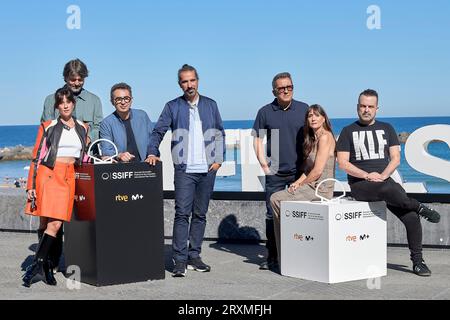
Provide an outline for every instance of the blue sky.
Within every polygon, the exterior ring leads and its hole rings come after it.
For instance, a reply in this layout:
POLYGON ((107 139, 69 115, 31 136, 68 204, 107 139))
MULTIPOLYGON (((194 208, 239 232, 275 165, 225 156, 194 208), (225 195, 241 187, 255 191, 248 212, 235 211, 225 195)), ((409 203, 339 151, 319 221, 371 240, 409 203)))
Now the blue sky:
POLYGON ((181 94, 175 75, 184 62, 196 66, 200 76, 200 92, 216 100, 225 120, 253 119, 258 109, 272 100, 271 79, 277 72, 288 71, 293 75, 296 99, 324 106, 332 118, 355 117, 357 93, 367 88, 378 89, 380 96, 380 116, 450 116, 450 15, 450 0, 421 1, 391 0, 314 1, 216 0, 119 1, 45 0, 39 1, 18 1, 2 3, 0 14, 0 31, 2 42, 0 54, 1 80, 0 96, 3 112, 0 125, 38 123, 45 97, 63 84, 62 69, 68 60, 78 57, 86 63, 90 71, 85 87, 101 97, 105 116, 114 110, 108 100, 110 87, 117 82, 126 81, 133 87, 134 107, 146 110, 153 121, 157 119, 165 103, 181 94), (81 30, 69 30, 66 25, 68 5, 78 5, 81 10, 81 30), (369 14, 365 11, 372 4, 381 8, 381 30, 369 30, 366 25, 369 14))

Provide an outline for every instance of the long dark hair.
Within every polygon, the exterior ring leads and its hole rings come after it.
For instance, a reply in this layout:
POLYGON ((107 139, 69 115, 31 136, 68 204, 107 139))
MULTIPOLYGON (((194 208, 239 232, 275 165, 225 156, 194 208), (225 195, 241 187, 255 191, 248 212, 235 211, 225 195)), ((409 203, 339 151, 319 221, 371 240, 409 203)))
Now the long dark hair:
POLYGON ((304 133, 303 154, 305 160, 312 151, 317 141, 313 129, 309 126, 308 117, 309 114, 312 110, 316 114, 323 116, 325 120, 323 124, 324 129, 329 132, 333 134, 332 127, 329 119, 323 107, 317 104, 309 106, 305 115, 304 133))
POLYGON ((64 99, 65 96, 67 100, 71 102, 75 105, 76 103, 75 97, 72 91, 66 86, 64 86, 56 91, 54 95, 55 100, 54 107, 56 110, 60 104, 63 103, 64 99))

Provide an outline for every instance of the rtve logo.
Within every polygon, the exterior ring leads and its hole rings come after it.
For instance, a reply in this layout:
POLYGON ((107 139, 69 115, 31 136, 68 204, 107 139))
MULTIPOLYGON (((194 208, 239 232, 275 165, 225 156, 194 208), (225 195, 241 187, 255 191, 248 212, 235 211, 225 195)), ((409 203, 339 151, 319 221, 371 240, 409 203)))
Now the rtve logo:
POLYGON ((350 235, 346 237, 346 241, 349 242, 357 242, 358 240, 362 241, 368 239, 369 239, 370 236, 368 234, 364 234, 359 236, 359 240, 358 237, 355 235, 350 235))
POLYGON ((128 195, 116 195, 115 200, 117 202, 128 202, 129 200, 129 199, 128 195))
POLYGON ((307 235, 309 236, 304 236, 300 234, 295 233, 293 236, 294 240, 303 241, 312 241, 314 240, 313 236, 307 235))

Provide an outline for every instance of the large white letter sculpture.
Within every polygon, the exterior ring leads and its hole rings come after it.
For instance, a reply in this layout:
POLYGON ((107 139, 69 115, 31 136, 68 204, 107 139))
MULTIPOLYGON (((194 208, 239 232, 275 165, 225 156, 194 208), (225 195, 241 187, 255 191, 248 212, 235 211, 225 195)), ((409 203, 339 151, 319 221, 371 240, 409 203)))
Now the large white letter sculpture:
POLYGON ((408 138, 405 145, 405 156, 410 166, 416 170, 425 174, 444 179, 450 182, 450 161, 433 156, 427 152, 427 148, 430 142, 435 141, 444 141, 450 148, 450 125, 430 125, 418 129, 411 134, 408 138))

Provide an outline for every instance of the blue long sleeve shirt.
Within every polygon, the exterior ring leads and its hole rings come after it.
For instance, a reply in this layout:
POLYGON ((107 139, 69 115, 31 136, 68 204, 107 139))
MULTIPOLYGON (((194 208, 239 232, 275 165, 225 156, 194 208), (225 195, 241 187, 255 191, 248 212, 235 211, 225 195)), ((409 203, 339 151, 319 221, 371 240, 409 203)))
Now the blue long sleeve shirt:
MULTIPOLYGON (((172 130, 172 140, 171 142, 172 156, 175 168, 185 171, 187 166, 189 151, 189 139, 190 121, 189 102, 182 96, 167 103, 164 108, 158 120, 152 133, 148 150, 148 154, 159 156, 159 146, 164 137, 165 133, 170 129, 172 130)), ((216 102, 210 98, 200 95, 197 107, 202 126, 203 137, 205 148, 206 159, 208 166, 214 163, 223 163, 225 156, 225 133, 221 117, 216 102)))
MULTIPOLYGON (((144 161, 147 157, 147 152, 150 141, 153 126, 146 112, 142 110, 132 108, 130 111, 130 121, 132 129, 138 149, 140 158, 144 161)), ((121 118, 114 113, 112 113, 101 122, 100 127, 100 138, 111 140, 117 146, 119 154, 127 151, 127 135, 125 126, 121 118)), ((102 155, 109 156, 114 155, 115 150, 111 144, 105 142, 101 142, 102 155)))

